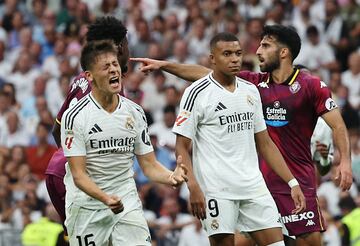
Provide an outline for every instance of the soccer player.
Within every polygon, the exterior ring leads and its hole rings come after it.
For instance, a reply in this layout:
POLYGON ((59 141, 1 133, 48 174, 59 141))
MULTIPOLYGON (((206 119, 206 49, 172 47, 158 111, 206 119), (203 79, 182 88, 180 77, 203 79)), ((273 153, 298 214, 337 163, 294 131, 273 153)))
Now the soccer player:
POLYGON ((80 61, 83 70, 88 81, 92 81, 92 87, 91 92, 72 107, 66 110, 62 116, 61 133, 61 143, 69 164, 70 173, 73 179, 64 179, 67 191, 66 198, 66 211, 67 217, 65 222, 68 232, 70 245, 129 245, 151 245, 151 238, 143 212, 141 202, 138 196, 134 179, 132 165, 135 154, 145 175, 153 181, 174 186, 178 186, 187 180, 185 167, 181 162, 181 155, 177 159, 177 166, 173 172, 162 166, 156 159, 149 137, 145 115, 141 107, 120 95, 121 89, 121 70, 117 56, 118 51, 111 41, 94 41, 86 44, 82 51, 80 61))
MULTIPOLYGON (((83 97, 89 93, 91 89, 91 81, 88 81, 83 71, 76 77, 71 85, 69 92, 60 110, 59 111, 53 126, 53 136, 59 148, 57 152, 53 156, 48 165, 46 172, 46 184, 49 195, 54 206, 59 214, 64 225, 65 219, 65 196, 66 192, 63 180, 66 172, 65 169, 66 158, 65 158, 61 147, 60 132, 61 118, 66 109, 72 106, 83 97)), ((118 57, 123 75, 127 70, 127 64, 129 57, 128 43, 126 37, 127 29, 119 20, 111 16, 107 16, 105 17, 97 18, 94 23, 89 26, 86 36, 87 42, 97 40, 113 40, 118 49, 118 57)))
MULTIPOLYGON (((309 74, 293 67, 293 61, 300 51, 301 41, 298 34, 291 28, 280 25, 264 26, 261 44, 256 52, 260 62, 260 68, 263 73, 257 73, 246 71, 239 72, 238 76, 255 84, 259 90, 263 105, 263 112, 270 136, 281 152, 287 164, 302 188, 306 197, 307 209, 296 218, 291 215, 292 206, 289 187, 270 169, 262 164, 262 172, 268 187, 278 207, 285 225, 284 235, 296 236, 297 245, 321 245, 321 236, 320 232, 325 230, 324 222, 319 209, 316 196, 315 167, 311 158, 310 145, 310 140, 318 117, 321 116, 332 129, 335 145, 339 150, 341 159, 336 171, 336 178, 342 190, 348 190, 352 183, 352 174, 350 156, 349 140, 346 128, 337 105, 332 98, 329 90, 324 82, 309 74)), ((139 61, 143 63, 142 70, 146 72, 156 69, 162 69, 190 81, 194 81, 208 74, 211 70, 201 66, 195 65, 178 64, 165 61, 160 61, 143 58, 134 58, 133 61, 139 61)))
POLYGON ((176 142, 176 155, 182 155, 189 171, 189 180, 188 185, 193 214, 203 221, 204 227, 208 234, 211 245, 234 245, 234 235, 237 228, 249 233, 259 245, 284 245, 278 211, 259 169, 256 148, 274 170, 290 187, 295 206, 294 214, 301 212, 305 209, 305 199, 299 185, 292 175, 279 151, 271 140, 266 130, 266 126, 263 116, 260 96, 256 86, 242 79, 236 77, 240 70, 242 59, 242 51, 239 40, 232 33, 220 33, 213 37, 210 43, 211 52, 210 57, 214 72, 198 80, 186 89, 181 101, 179 115, 173 129, 177 135, 176 142), (192 154, 192 159, 189 152, 192 145, 192 154))

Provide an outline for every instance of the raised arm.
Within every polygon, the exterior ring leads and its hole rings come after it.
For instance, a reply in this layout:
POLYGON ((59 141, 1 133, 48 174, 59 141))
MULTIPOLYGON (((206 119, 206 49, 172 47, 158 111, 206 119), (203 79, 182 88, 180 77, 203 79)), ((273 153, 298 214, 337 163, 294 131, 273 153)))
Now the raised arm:
POLYGON ((122 203, 119 197, 112 195, 108 195, 97 186, 86 173, 86 156, 73 156, 67 158, 70 166, 71 173, 73 177, 74 183, 77 187, 88 195, 102 202, 106 205, 115 213, 120 213, 124 208, 122 203))
POLYGON ((188 171, 188 180, 187 185, 190 192, 190 202, 193 215, 200 219, 206 219, 206 204, 205 197, 194 175, 192 166, 193 167, 190 154, 191 144, 191 139, 185 137, 177 134, 176 141, 176 156, 183 156, 183 161, 188 171))
POLYGON ((180 156, 177 157, 177 165, 174 172, 167 169, 162 164, 158 162, 155 156, 154 152, 152 152, 142 155, 137 155, 137 159, 142 170, 147 177, 152 181, 177 187, 181 185, 182 183, 187 181, 187 169, 182 162, 182 157, 180 156))
POLYGON ((255 134, 255 137, 257 149, 260 154, 266 161, 269 165, 275 172, 277 174, 287 183, 288 183, 291 189, 291 194, 293 201, 294 199, 295 209, 291 212, 298 213, 304 210, 306 206, 305 198, 298 183, 292 174, 285 162, 280 152, 269 136, 267 130, 265 130, 255 134))
POLYGON ((322 117, 332 130, 333 132, 334 144, 338 149, 340 153, 340 163, 338 167, 337 167, 335 179, 340 182, 340 188, 343 190, 349 190, 352 184, 353 179, 352 176, 351 161, 350 150, 350 146, 349 139, 346 127, 341 115, 339 109, 334 109, 322 115, 322 117))
POLYGON ((140 67, 140 71, 147 73, 156 70, 160 69, 172 74, 183 79, 187 81, 193 82, 207 75, 211 70, 205 67, 199 65, 191 64, 187 64, 173 63, 168 61, 162 60, 158 60, 146 58, 130 58, 131 61, 141 62, 142 66, 140 67))

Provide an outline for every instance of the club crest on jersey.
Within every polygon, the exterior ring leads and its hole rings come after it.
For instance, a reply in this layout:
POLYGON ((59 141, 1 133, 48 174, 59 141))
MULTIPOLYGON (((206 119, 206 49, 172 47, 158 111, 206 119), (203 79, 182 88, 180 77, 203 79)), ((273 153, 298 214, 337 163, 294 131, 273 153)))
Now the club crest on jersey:
POLYGON ((134 129, 134 119, 131 117, 129 117, 126 119, 125 128, 130 130, 134 129))
POLYGON ((179 126, 189 118, 190 114, 191 113, 187 111, 183 111, 179 113, 178 117, 177 117, 175 122, 176 126, 179 126))
POLYGON ((254 98, 249 95, 247 95, 247 101, 248 105, 253 106, 254 104, 254 98))
POLYGON ((274 108, 279 108, 280 106, 280 102, 279 101, 275 101, 274 104, 274 108))
POLYGON ((299 82, 297 81, 295 81, 289 88, 290 91, 292 91, 290 92, 294 94, 298 92, 301 88, 301 86, 299 82))
POLYGON ((219 224, 217 220, 215 219, 214 219, 211 224, 211 228, 214 230, 217 230, 219 228, 219 224))
POLYGON ((262 82, 258 84, 258 87, 265 88, 269 88, 268 83, 266 82, 262 82))
POLYGON ((336 103, 332 98, 328 98, 325 103, 325 106, 328 111, 329 109, 329 111, 338 107, 336 103))

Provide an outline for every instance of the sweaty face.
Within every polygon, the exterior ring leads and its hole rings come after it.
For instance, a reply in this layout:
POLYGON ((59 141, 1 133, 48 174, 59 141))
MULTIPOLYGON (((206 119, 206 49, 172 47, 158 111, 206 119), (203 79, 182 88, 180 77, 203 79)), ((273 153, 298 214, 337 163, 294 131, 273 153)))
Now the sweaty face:
POLYGON ((262 40, 258 49, 256 53, 258 57, 260 64, 259 62, 260 70, 263 72, 271 72, 280 67, 280 48, 276 42, 276 39, 272 37, 266 36, 262 39, 262 40))
POLYGON ((111 95, 115 94, 120 93, 121 89, 121 69, 116 55, 112 53, 104 53, 95 57, 94 62, 89 71, 86 71, 88 78, 93 81, 93 84, 96 90, 105 95, 111 95))
POLYGON ((214 69, 226 74, 230 75, 234 75, 238 74, 241 68, 242 60, 242 50, 239 41, 219 41, 212 50, 212 54, 210 56, 211 62, 214 66, 214 69))

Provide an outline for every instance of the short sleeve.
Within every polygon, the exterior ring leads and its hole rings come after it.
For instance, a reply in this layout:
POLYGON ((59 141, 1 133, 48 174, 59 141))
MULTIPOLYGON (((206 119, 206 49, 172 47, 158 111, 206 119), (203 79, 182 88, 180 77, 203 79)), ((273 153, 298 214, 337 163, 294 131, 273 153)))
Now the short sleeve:
POLYGON ((254 105, 255 103, 254 116, 255 114, 254 121, 254 133, 257 133, 262 131, 266 129, 266 125, 263 114, 262 104, 259 92, 255 87, 255 100, 254 105))
POLYGON ((58 123, 60 123, 62 118, 62 116, 67 109, 72 107, 73 106, 83 97, 89 93, 91 89, 89 81, 85 78, 85 77, 82 72, 80 75, 75 78, 73 82, 70 86, 66 97, 57 115, 56 119, 58 123))
POLYGON ((199 119, 200 112, 201 108, 198 105, 199 102, 193 94, 191 89, 195 87, 188 87, 185 91, 182 97, 180 104, 180 110, 173 127, 173 132, 177 134, 181 135, 190 139, 194 139, 196 129, 199 119))
POLYGON ((153 147, 151 143, 148 131, 148 127, 146 117, 144 112, 142 108, 138 107, 136 109, 137 111, 135 116, 136 124, 137 136, 135 142, 135 148, 134 153, 137 155, 143 155, 149 153, 153 151, 153 147))
MULTIPOLYGON (((81 123, 80 119, 78 118, 82 115, 78 115, 77 117, 73 119, 73 124, 61 124, 61 142, 65 157, 76 156, 86 156, 86 145, 83 131, 84 127, 81 123)), ((63 114, 62 120, 65 121, 69 112, 72 112, 68 110, 63 114)))
POLYGON ((331 97, 331 93, 325 82, 322 81, 318 79, 314 79, 313 78, 312 83, 310 83, 313 100, 315 110, 318 116, 320 116, 338 107, 336 103, 331 97))

